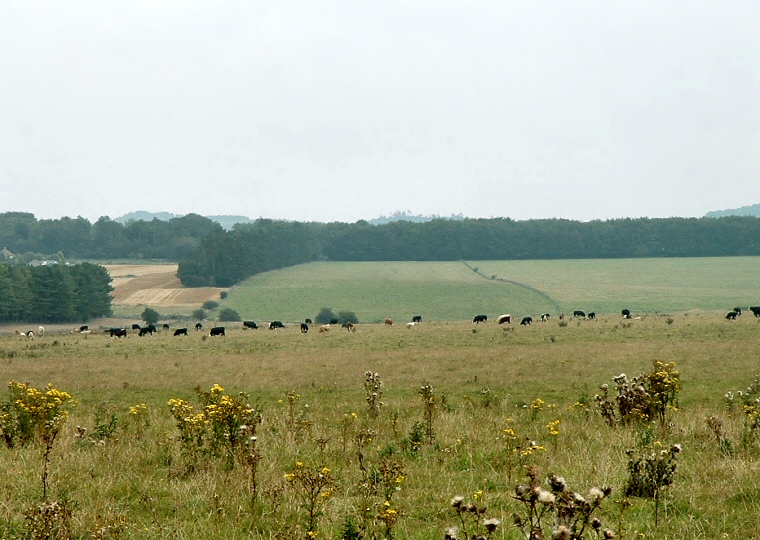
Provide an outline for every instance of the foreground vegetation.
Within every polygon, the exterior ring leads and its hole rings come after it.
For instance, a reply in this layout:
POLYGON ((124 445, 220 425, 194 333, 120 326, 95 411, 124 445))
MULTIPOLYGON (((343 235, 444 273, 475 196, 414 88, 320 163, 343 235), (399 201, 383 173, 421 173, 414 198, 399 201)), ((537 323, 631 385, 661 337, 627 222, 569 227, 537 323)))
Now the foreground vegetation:
POLYGON ((0 338, 2 375, 15 382, 1 398, 6 447, 0 449, 0 538, 445 538, 524 538, 540 526, 548 538, 560 509, 564 521, 586 519, 583 538, 752 538, 759 512, 757 414, 747 389, 757 377, 760 325, 750 314, 727 322, 719 312, 646 317, 625 322, 616 316, 514 327, 456 322, 404 326, 360 325, 354 334, 340 329, 302 334, 294 327, 276 331, 230 329, 226 338, 208 338, 199 332, 174 339, 169 331, 142 338, 109 339, 101 333, 44 335, 42 339, 0 338), (660 400, 636 401, 625 416, 616 397, 624 372, 634 398, 639 384, 660 400), (595 397, 606 382, 614 414, 601 415, 595 397), (583 494, 586 504, 571 496, 570 490, 583 494))

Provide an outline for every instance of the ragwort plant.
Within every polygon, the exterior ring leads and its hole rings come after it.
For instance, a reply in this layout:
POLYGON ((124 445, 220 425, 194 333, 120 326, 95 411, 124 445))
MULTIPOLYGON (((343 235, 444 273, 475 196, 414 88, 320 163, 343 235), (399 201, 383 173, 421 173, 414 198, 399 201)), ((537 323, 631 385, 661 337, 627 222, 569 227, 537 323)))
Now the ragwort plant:
POLYGON ((239 393, 234 396, 225 394, 224 389, 216 383, 208 392, 195 388, 202 406, 202 412, 196 412, 193 406, 183 399, 169 399, 168 406, 180 432, 181 453, 188 459, 192 469, 199 456, 206 455, 216 457, 223 456, 228 469, 233 468, 236 461, 246 461, 237 454, 245 454, 252 437, 256 437, 256 426, 261 423, 262 417, 258 409, 248 404, 248 393, 239 393))
POLYGON ((69 414, 69 410, 76 402, 69 393, 59 390, 48 384, 44 391, 32 387, 27 383, 9 382, 9 398, 1 404, 0 426, 6 445, 10 448, 24 445, 38 439, 43 445, 43 467, 42 478, 43 500, 47 501, 48 489, 48 472, 51 453, 55 442, 69 414))
POLYGON ((298 460, 291 472, 285 474, 284 479, 300 499, 301 507, 305 513, 304 526, 306 530, 307 537, 312 538, 316 537, 316 530, 319 519, 323 513, 324 505, 332 496, 337 484, 330 468, 320 465, 306 465, 298 460))

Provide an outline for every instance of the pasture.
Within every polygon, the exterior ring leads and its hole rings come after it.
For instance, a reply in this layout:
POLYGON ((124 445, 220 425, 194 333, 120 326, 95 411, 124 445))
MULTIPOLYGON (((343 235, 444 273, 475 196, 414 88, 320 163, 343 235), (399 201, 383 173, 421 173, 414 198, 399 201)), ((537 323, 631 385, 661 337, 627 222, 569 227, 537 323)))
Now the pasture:
MULTIPOLYGON (((34 340, 0 335, 0 370, 7 381, 24 381, 41 390, 49 383, 78 399, 45 461, 43 441, 0 450, 0 537, 34 537, 34 531, 65 522, 72 538, 444 538, 445 528, 459 526, 458 537, 486 536, 485 517, 501 520, 489 538, 526 538, 513 523, 513 514, 526 516, 524 504, 514 498, 516 485, 525 481, 526 464, 563 476, 571 489, 587 494, 591 487, 611 486, 614 492, 593 514, 619 538, 750 538, 756 535, 760 510, 758 432, 740 405, 727 406, 724 394, 748 388, 760 371, 760 321, 749 313, 727 322, 724 310, 676 312, 623 321, 618 314, 602 314, 597 321, 575 320, 505 326, 453 320, 429 322, 434 316, 401 296, 390 296, 382 315, 421 311, 425 320, 412 328, 361 323, 353 334, 334 326, 329 332, 302 334, 294 324, 280 330, 243 330, 240 323, 227 325, 227 336, 210 338, 205 331, 174 338, 169 330, 143 337, 110 338, 101 331, 85 334, 47 332, 34 340), (675 362, 681 386, 676 409, 668 408, 665 421, 638 421, 609 428, 593 402, 601 384, 624 372, 630 377, 650 372, 654 361, 675 362), (673 478, 657 505, 647 497, 624 497, 630 449, 655 455, 674 444, 683 446, 673 478), (245 428, 257 438, 242 437, 232 404, 240 391, 262 420, 245 428), (47 501, 59 501, 71 514, 41 510, 43 464, 49 464, 47 501), (457 495, 486 509, 482 514, 458 514, 449 502, 457 495), (173 416, 167 402, 178 398, 194 408, 173 416), (378 373, 368 382, 364 372, 378 373)), ((558 301, 587 309, 582 286, 558 301)), ((444 285, 461 271, 455 265, 437 270, 444 285)), ((393 283, 410 293, 412 279, 404 277, 393 283)), ((497 314, 484 293, 480 311, 497 314)), ((269 276, 257 279, 260 302, 269 276)), ((432 279, 418 275, 424 296, 432 279)), ((507 271, 478 264, 488 275, 507 271)), ((325 283, 341 278, 334 267, 325 283)), ((336 295, 334 309, 361 309, 340 304, 336 295)), ((712 298, 714 291, 702 291, 694 297, 712 298)), ((403 268, 387 265, 389 277, 403 268)), ((602 537, 589 528, 583 538, 602 537)), ((281 318, 301 320, 301 311, 281 318)), ((349 275, 361 274, 362 265, 355 265, 349 275)), ((484 287, 498 286, 477 275, 484 287)), ((377 306, 382 292, 370 291, 377 306)))
POLYGON ((505 261, 434 262, 398 262, 312 263, 257 275, 229 290, 229 295, 222 305, 237 310, 243 319, 299 321, 316 315, 322 307, 354 311, 361 322, 379 322, 389 317, 406 322, 419 313, 428 321, 452 321, 471 320, 475 314, 483 313, 495 317, 502 313, 534 316, 547 312, 556 316, 561 310, 568 314, 577 309, 609 315, 618 314, 623 307, 639 314, 658 314, 679 313, 695 310, 727 310, 737 306, 760 305, 760 284, 751 269, 760 262, 758 257, 731 258, 505 261))

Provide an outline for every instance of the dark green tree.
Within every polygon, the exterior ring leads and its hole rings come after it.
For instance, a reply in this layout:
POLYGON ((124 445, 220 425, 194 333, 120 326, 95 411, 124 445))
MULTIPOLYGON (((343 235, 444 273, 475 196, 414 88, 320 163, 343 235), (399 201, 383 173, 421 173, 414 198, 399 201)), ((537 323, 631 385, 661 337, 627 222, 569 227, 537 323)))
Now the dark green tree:
POLYGON ((337 318, 337 316, 332 309, 327 307, 323 307, 314 319, 317 324, 327 324, 332 320, 337 318))
POLYGON ((141 319, 147 324, 157 324, 160 318, 160 314, 156 310, 149 307, 146 307, 141 315, 141 319))
POLYGON ((226 322, 232 322, 241 321, 241 318, 237 311, 231 308, 227 307, 220 310, 219 315, 219 321, 226 322))

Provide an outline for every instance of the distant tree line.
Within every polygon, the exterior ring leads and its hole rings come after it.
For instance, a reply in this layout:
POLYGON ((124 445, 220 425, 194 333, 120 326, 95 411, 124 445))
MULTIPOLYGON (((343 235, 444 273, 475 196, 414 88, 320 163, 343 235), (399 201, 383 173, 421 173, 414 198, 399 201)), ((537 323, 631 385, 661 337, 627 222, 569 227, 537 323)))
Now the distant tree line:
POLYGON ((263 220, 237 226, 230 232, 217 231, 203 239, 199 248, 179 264, 178 276, 186 286, 230 286, 256 273, 317 260, 346 261, 430 261, 672 257, 739 256, 760 255, 760 219, 753 217, 728 217, 719 219, 704 218, 628 219, 582 222, 558 219, 515 221, 508 218, 451 220, 438 219, 423 223, 401 221, 375 226, 363 221, 352 223, 305 223, 263 220))
POLYGON ((258 273, 317 260, 346 261, 432 261, 609 258, 739 256, 760 255, 760 218, 743 216, 717 218, 644 218, 583 222, 560 219, 517 221, 507 218, 479 219, 435 219, 425 222, 397 221, 382 225, 372 225, 366 221, 351 223, 322 223, 281 221, 260 219, 248 224, 237 224, 228 232, 211 219, 194 214, 168 220, 130 221, 123 225, 104 216, 92 224, 82 217, 39 221, 32 214, 11 212, 0 214, 0 247, 18 253, 57 254, 56 259, 161 259, 179 262, 179 277, 185 286, 229 286, 258 273))
POLYGON ((86 321, 96 317, 109 316, 111 312, 111 277, 103 266, 87 263, 77 265, 17 266, 0 265, 0 322, 41 322, 58 323, 86 321))
MULTIPOLYGON (((184 259, 197 250, 202 239, 210 233, 223 231, 222 226, 209 219, 196 214, 191 214, 166 221, 155 219, 151 221, 131 221, 123 225, 104 216, 93 223, 82 217, 73 218, 65 217, 53 220, 37 220, 33 214, 20 212, 0 213, 0 249, 4 248, 19 256, 26 254, 47 255, 61 253, 68 259, 163 259, 177 261, 184 259)), ((22 257, 22 261, 26 262, 35 255, 22 257)))

